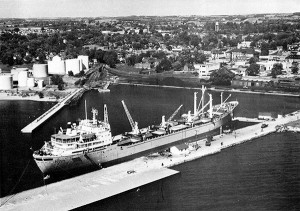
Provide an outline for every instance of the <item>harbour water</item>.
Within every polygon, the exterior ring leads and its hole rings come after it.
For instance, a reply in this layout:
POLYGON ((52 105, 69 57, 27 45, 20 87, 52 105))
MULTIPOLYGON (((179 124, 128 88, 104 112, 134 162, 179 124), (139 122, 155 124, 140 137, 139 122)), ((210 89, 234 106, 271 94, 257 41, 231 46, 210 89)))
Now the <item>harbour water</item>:
MULTIPOLYGON (((183 164, 173 168, 182 172, 180 176, 176 176, 100 202, 86 207, 87 209, 100 207, 104 209, 129 210, 135 209, 140 210, 151 209, 166 210, 197 210, 201 209, 210 210, 233 210, 247 209, 264 210, 292 210, 299 207, 300 175, 300 153, 299 135, 289 133, 285 134, 275 134, 225 150, 218 154, 183 164)), ((120 100, 124 100, 134 120, 138 122, 140 127, 160 123, 162 115, 170 116, 180 104, 184 104, 181 114, 193 109, 193 94, 195 90, 166 88, 142 87, 118 85, 110 87, 111 93, 101 93, 94 91, 86 93, 78 104, 72 107, 65 107, 31 135, 20 134, 20 130, 34 119, 51 107, 53 103, 22 101, 0 101, 1 175, 1 197, 16 192, 35 187, 44 185, 43 176, 33 161, 30 148, 39 149, 55 130, 65 126, 68 121, 72 122, 85 117, 84 110, 84 100, 87 100, 88 112, 93 106, 99 110, 99 118, 103 119, 103 103, 107 104, 113 136, 131 129, 120 100)), ((259 111, 265 111, 279 113, 288 113, 299 109, 299 98, 293 97, 255 95, 239 93, 233 93, 231 98, 239 100, 239 105, 235 112, 235 116, 257 117, 259 111)), ((53 182, 73 175, 69 171, 59 178, 51 178, 48 182, 53 182)), ((220 102, 219 92, 212 92, 215 104, 220 102)), ((225 100, 229 93, 224 93, 225 100)))

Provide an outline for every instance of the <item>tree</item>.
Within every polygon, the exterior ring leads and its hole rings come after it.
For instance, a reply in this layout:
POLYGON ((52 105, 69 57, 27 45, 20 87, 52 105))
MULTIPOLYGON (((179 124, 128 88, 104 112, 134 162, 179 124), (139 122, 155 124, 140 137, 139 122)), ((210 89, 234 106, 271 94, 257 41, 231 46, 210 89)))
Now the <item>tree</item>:
POLYGON ((247 75, 252 76, 257 76, 259 73, 260 66, 258 64, 254 63, 252 63, 246 70, 247 75))
POLYGON ((116 66, 117 61, 118 57, 116 52, 114 51, 109 51, 105 52, 105 53, 103 57, 104 62, 110 66, 111 68, 115 68, 116 66))
POLYGON ((162 60, 161 61, 157 66, 156 68, 156 72, 160 73, 162 72, 171 70, 172 66, 171 62, 167 59, 166 58, 162 60))
POLYGON ((58 89, 61 90, 63 89, 64 82, 63 81, 62 76, 58 75, 53 75, 52 77, 51 75, 51 80, 54 85, 58 85, 58 89))
POLYGON ((44 94, 41 92, 39 92, 38 96, 39 94, 39 98, 44 98, 44 94))
POLYGON ((297 74, 299 70, 298 63, 297 62, 293 62, 292 65, 291 70, 293 74, 297 74))
POLYGON ((133 55, 129 56, 126 60, 127 65, 130 66, 134 66, 136 63, 136 55, 133 55))
POLYGON ((175 72, 176 71, 181 71, 182 67, 182 64, 178 61, 176 61, 176 62, 172 64, 172 66, 175 72))
POLYGON ((249 59, 249 63, 250 65, 254 63, 255 65, 258 60, 257 57, 252 57, 249 59))
POLYGON ((104 58, 103 60, 105 53, 105 52, 100 49, 94 52, 94 58, 97 59, 98 62, 100 63, 104 63, 104 58))
POLYGON ((73 71, 68 71, 68 76, 74 76, 73 71))
POLYGON ((195 63, 198 63, 203 64, 206 60, 206 56, 204 54, 200 53, 197 51, 195 51, 194 54, 193 53, 195 63))
POLYGON ((231 85, 231 82, 235 75, 231 72, 225 67, 223 67, 218 70, 211 73, 210 77, 210 81, 211 81, 213 85, 231 85))
POLYGON ((269 44, 267 43, 262 43, 261 46, 261 55, 264 56, 269 55, 269 44))
POLYGON ((194 46, 194 47, 198 46, 201 41, 201 39, 196 35, 190 35, 190 44, 194 46))
POLYGON ((272 71, 271 69, 271 74, 274 79, 275 77, 276 79, 277 75, 281 75, 282 74, 283 66, 281 63, 275 63, 273 66, 272 71))

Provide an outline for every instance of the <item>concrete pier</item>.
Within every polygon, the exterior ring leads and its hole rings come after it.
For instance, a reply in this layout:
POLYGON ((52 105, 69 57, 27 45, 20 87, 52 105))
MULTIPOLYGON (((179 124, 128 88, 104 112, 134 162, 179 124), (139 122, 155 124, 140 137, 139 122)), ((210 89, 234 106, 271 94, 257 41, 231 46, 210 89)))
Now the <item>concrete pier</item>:
MULTIPOLYGON (((101 200, 147 184, 180 173, 177 171, 161 167, 155 168, 147 168, 139 166, 136 166, 135 161, 121 164, 105 169, 93 172, 56 183, 22 192, 12 197, 8 196, 1 199, 1 204, 5 203, 0 209, 1 210, 41 210, 45 211, 50 210, 68 210, 73 209, 101 200)), ((139 160, 137 163, 143 164, 139 160)))
POLYGON ((280 128, 289 123, 299 120, 300 116, 300 111, 296 111, 281 118, 267 121, 236 130, 229 134, 222 134, 214 137, 211 146, 205 146, 205 140, 199 140, 189 144, 189 150, 182 154, 176 155, 169 157, 156 154, 150 156, 137 158, 131 161, 112 166, 104 169, 38 188, 19 193, 14 196, 8 196, 1 199, 2 209, 7 210, 67 210, 72 209, 92 203, 141 186, 178 173, 179 172, 166 168, 220 152, 224 149, 251 140, 276 132, 280 128), (268 125, 262 128, 262 124, 268 125))
MULTIPOLYGON (((161 156, 156 158, 156 163, 164 163, 164 167, 170 167, 186 162, 201 158, 202 157, 218 153, 225 149, 257 138, 262 137, 275 132, 280 128, 288 127, 288 124, 296 121, 300 121, 300 111, 296 111, 281 118, 275 119, 275 121, 271 120, 265 120, 260 123, 236 130, 229 134, 224 134, 218 135, 213 137, 213 141, 211 142, 211 146, 205 146, 205 140, 201 140, 188 144, 191 150, 187 153, 181 155, 173 156, 169 158, 161 156), (269 126, 262 128, 262 124, 266 124, 269 126), (192 146, 198 146, 196 148, 192 146)), ((300 132, 300 129, 296 129, 293 127, 290 131, 300 132)), ((245 121, 248 118, 238 118, 245 121)), ((247 121, 251 121, 254 119, 250 119, 247 121)))
POLYGON ((69 94, 55 105, 39 117, 25 127, 20 131, 23 133, 30 133, 36 128, 44 122, 58 111, 70 102, 71 99, 78 94, 83 91, 83 88, 81 88, 69 94))

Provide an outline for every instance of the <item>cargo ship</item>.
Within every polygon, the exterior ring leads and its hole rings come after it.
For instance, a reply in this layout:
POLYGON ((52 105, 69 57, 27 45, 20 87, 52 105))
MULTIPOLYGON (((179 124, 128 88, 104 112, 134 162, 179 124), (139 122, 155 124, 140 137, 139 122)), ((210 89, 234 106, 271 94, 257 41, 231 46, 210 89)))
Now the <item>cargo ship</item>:
POLYGON ((209 101, 205 104, 204 98, 206 89, 202 86, 202 96, 197 107, 197 92, 194 93, 194 111, 182 115, 178 120, 173 120, 182 106, 182 104, 166 121, 165 116, 162 116, 162 120, 160 124, 139 129, 137 122, 134 122, 124 101, 122 103, 132 129, 133 130, 113 137, 108 119, 108 114, 106 105, 104 105, 104 121, 97 120, 98 111, 92 108, 93 119, 87 119, 87 112, 85 111, 86 118, 78 123, 68 123, 67 129, 61 129, 58 133, 51 135, 51 139, 45 143, 41 149, 34 151, 33 157, 40 170, 45 174, 75 169, 83 167, 93 166, 104 167, 149 154, 166 150, 175 145, 205 138, 213 131, 231 121, 233 111, 238 104, 238 101, 233 101, 227 102, 228 98, 223 101, 221 93, 221 103, 217 105, 212 106, 212 95, 209 93, 209 101))

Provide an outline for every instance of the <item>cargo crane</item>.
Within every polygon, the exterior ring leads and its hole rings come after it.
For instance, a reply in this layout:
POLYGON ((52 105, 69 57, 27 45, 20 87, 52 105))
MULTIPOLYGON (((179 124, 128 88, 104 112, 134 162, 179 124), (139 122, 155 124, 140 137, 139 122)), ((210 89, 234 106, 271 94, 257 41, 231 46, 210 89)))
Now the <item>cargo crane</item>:
POLYGON ((166 127, 168 123, 169 125, 172 120, 176 115, 179 111, 183 105, 180 105, 175 111, 168 119, 169 120, 165 121, 165 116, 162 116, 162 121, 160 126, 162 127, 166 127))
POLYGON ((121 100, 123 106, 128 119, 131 126, 132 130, 131 134, 133 135, 137 135, 141 133, 140 132, 138 128, 138 123, 133 121, 133 120, 128 109, 127 108, 126 104, 125 103, 123 99, 122 102, 121 100))

